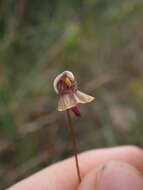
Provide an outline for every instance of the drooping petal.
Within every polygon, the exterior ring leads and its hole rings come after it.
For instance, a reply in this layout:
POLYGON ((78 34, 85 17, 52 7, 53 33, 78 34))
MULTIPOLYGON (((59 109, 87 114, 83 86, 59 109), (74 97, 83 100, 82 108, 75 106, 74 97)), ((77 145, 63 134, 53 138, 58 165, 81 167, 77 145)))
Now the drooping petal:
POLYGON ((69 93, 61 95, 58 103, 58 111, 64 111, 71 108, 76 106, 77 104, 82 103, 82 104, 90 102, 95 99, 94 98, 94 97, 88 95, 78 90, 77 91, 73 93, 69 93))
POLYGON ((74 97, 78 103, 80 103, 85 104, 83 103, 88 103, 94 100, 94 97, 93 97, 82 92, 78 90, 74 93, 74 97))
POLYGON ((60 97, 58 104, 58 111, 64 111, 73 107, 77 105, 78 103, 76 99, 74 98, 73 94, 69 93, 68 94, 64 94, 61 96, 60 97))

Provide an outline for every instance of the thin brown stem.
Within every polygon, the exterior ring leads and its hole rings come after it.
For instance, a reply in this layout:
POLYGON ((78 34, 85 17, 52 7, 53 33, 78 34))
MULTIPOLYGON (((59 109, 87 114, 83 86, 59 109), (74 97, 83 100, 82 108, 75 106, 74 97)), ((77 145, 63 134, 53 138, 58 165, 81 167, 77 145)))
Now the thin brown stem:
POLYGON ((73 123, 70 113, 70 112, 69 108, 68 110, 66 110, 68 121, 70 132, 71 139, 72 141, 72 145, 73 151, 75 158, 76 168, 78 177, 79 183, 81 182, 81 178, 79 166, 77 151, 77 146, 75 134, 74 130, 73 123))

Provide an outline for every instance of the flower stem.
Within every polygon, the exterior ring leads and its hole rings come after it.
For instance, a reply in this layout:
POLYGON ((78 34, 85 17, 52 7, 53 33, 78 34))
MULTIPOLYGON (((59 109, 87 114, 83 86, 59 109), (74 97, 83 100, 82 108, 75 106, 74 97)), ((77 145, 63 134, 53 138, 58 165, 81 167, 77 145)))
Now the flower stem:
POLYGON ((81 181, 81 178, 79 166, 78 158, 77 153, 78 155, 77 150, 77 145, 76 140, 75 133, 73 125, 73 122, 71 116, 69 108, 68 110, 66 110, 68 121, 69 128, 70 130, 70 134, 72 142, 72 147, 75 158, 76 167, 78 179, 80 184, 81 181))

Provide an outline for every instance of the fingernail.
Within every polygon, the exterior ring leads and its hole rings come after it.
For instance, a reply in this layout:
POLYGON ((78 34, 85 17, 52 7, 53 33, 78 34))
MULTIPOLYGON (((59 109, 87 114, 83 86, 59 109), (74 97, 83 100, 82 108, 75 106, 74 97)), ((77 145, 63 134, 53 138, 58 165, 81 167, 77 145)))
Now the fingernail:
POLYGON ((143 190, 143 177, 141 173, 135 168, 126 163, 119 162, 115 161, 111 161, 97 169, 89 174, 88 175, 88 176, 84 178, 80 186, 79 190, 84 190, 88 189, 93 190, 108 190, 106 189, 113 190, 143 190))

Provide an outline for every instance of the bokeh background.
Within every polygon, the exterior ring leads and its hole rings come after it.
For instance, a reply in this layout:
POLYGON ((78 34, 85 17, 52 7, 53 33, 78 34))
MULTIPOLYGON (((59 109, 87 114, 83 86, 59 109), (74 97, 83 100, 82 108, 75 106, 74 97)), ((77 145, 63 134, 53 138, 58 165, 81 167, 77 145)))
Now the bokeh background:
POLYGON ((71 145, 67 128, 65 114, 57 111, 57 104, 58 98, 53 89, 52 83, 55 76, 66 69, 74 72, 81 90, 96 97, 96 101, 90 104, 79 106, 82 113, 82 119, 74 118, 75 127, 78 143, 78 150, 82 151, 94 148, 114 146, 125 144, 132 144, 143 147, 143 56, 143 0, 137 0, 50 0, 2 0, 0 3, 0 189, 6 188, 23 178, 55 162, 72 155, 71 145))

